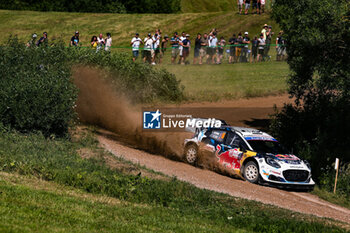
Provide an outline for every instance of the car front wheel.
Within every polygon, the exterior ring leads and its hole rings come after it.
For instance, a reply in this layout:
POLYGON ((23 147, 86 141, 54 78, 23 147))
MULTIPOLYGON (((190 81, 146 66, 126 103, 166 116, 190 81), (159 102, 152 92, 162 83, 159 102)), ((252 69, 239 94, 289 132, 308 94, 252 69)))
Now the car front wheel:
POLYGON ((193 145, 188 145, 187 147, 186 145, 185 152, 185 159, 187 163, 191 164, 195 164, 196 160, 197 162, 198 154, 198 150, 197 146, 193 145))
POLYGON ((244 168, 244 178, 248 181, 252 183, 258 183, 259 179, 259 171, 258 166, 255 161, 251 161, 247 163, 244 168))

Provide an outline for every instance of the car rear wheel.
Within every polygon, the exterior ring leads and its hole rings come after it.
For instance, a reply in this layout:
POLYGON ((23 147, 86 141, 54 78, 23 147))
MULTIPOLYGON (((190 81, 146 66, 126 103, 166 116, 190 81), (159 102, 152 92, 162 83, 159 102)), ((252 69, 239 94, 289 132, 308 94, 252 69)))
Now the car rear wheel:
POLYGON ((255 161, 251 161, 247 163, 244 168, 244 178, 248 181, 252 183, 258 183, 259 179, 259 171, 258 166, 255 161))
POLYGON ((197 162, 198 156, 198 150, 197 146, 193 145, 188 145, 187 147, 186 145, 185 152, 185 159, 187 163, 191 164, 195 164, 196 160, 197 162))

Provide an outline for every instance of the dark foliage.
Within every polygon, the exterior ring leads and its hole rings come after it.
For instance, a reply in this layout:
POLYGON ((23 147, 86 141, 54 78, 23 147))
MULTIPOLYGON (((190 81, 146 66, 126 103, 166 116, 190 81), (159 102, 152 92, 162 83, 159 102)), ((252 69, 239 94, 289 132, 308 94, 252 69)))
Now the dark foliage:
POLYGON ((130 0, 99 0, 95 1, 91 0, 77 0, 73 1, 65 0, 57 1, 59 0, 18 0, 14 1, 0 1, 0 9, 19 10, 49 11, 83 12, 111 13, 174 13, 180 11, 180 0, 144 0, 140 1, 130 0))
POLYGON ((273 17, 280 25, 284 32, 288 42, 287 50, 288 60, 292 73, 289 79, 289 92, 296 100, 294 105, 286 105, 283 110, 275 115, 271 128, 274 134, 285 144, 301 155, 310 160, 315 178, 320 177, 326 167, 338 157, 345 163, 350 161, 350 152, 349 148, 350 136, 350 65, 350 22, 349 18, 350 12, 349 2, 344 0, 339 1, 331 0, 320 1, 314 0, 291 1, 287 0, 276 0, 273 11, 273 17))
POLYGON ((60 136, 65 135, 68 129, 69 124, 75 119, 74 106, 76 98, 76 89, 71 80, 70 68, 66 61, 66 55, 61 51, 65 48, 61 46, 56 46, 50 48, 43 46, 36 48, 27 48, 22 44, 18 42, 16 38, 11 38, 6 46, 0 47, 0 120, 5 126, 9 126, 19 131, 24 132, 40 131, 48 137, 52 134, 60 136))

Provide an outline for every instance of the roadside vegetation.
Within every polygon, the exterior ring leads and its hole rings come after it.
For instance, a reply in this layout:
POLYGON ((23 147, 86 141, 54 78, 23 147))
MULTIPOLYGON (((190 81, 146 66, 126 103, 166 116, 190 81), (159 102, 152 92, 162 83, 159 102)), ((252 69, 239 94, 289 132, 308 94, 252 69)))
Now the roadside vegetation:
POLYGON ((1 189, 0 202, 0 229, 5 232, 19 231, 42 232, 55 230, 84 232, 88 229, 92 231, 118 232, 127 231, 132 227, 136 232, 144 230, 158 232, 176 231, 181 232, 218 232, 246 231, 267 232, 346 232, 334 221, 297 213, 267 205, 197 188, 189 184, 148 171, 148 177, 144 175, 144 171, 140 167, 133 165, 135 169, 142 172, 135 175, 120 167, 131 165, 99 149, 96 141, 89 131, 81 131, 70 140, 64 139, 48 139, 39 134, 31 134, 23 135, 19 133, 2 130, 0 134, 0 171, 0 185, 1 189), (115 159, 120 166, 110 167, 110 159, 115 159))
POLYGON ((291 70, 291 74, 288 79, 288 93, 295 98, 295 103, 286 105, 279 113, 275 114, 271 127, 272 133, 284 144, 293 149, 295 153, 310 161, 314 176, 321 189, 329 191, 333 190, 335 172, 333 168, 335 158, 339 158, 342 164, 338 181, 338 196, 346 198, 348 204, 350 197, 349 166, 350 162, 349 137, 350 126, 349 122, 350 116, 350 70, 349 61, 350 53, 349 20, 350 10, 348 1, 340 1, 328 0, 321 2, 314 0, 291 3, 287 1, 281 0, 275 2, 272 17, 279 22, 285 33, 288 43, 287 49, 288 61, 291 70), (312 16, 312 22, 308 21, 312 16), (333 5, 338 2, 338 6, 333 5), (301 30, 303 35, 300 37, 301 30))

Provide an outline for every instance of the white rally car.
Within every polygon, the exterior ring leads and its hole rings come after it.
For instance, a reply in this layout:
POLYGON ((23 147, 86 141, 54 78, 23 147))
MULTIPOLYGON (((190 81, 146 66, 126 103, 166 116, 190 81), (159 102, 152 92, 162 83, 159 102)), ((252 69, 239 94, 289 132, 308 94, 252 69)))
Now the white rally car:
POLYGON ((195 129, 195 133, 193 138, 184 140, 184 157, 187 162, 194 165, 199 159, 199 154, 202 150, 211 152, 216 158, 218 162, 228 169, 231 169, 251 183, 270 184, 281 187, 286 187, 297 188, 305 190, 312 190, 315 184, 311 176, 311 169, 310 165, 306 160, 302 160, 296 156, 287 152, 276 139, 264 132, 250 128, 234 127, 225 125, 219 128, 199 128, 195 129))

